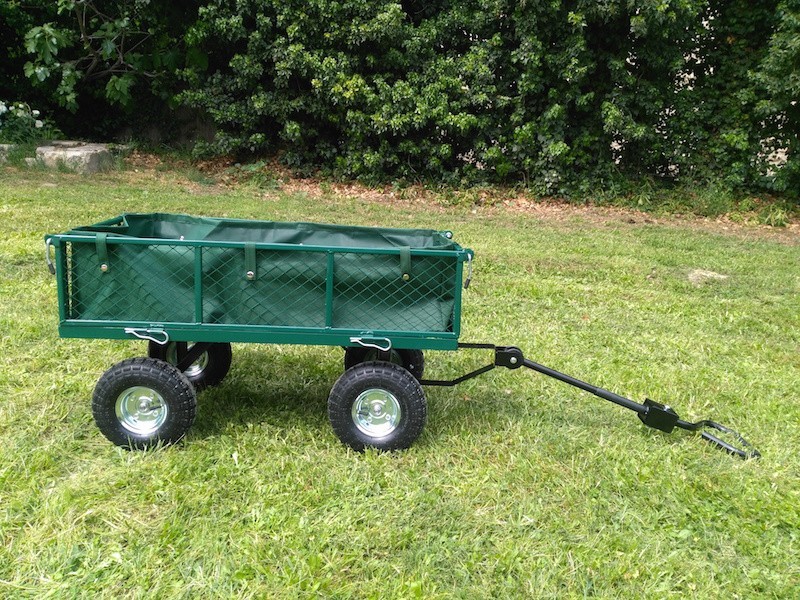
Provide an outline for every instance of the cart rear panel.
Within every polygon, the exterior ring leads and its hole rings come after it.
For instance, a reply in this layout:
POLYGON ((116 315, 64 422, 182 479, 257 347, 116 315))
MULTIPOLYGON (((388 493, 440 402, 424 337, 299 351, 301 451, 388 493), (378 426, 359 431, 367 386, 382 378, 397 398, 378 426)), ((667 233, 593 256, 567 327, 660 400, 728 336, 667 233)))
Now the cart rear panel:
POLYGON ((449 233, 418 229, 397 229, 203 218, 168 214, 130 214, 47 238, 55 247, 62 337, 116 338, 147 337, 180 341, 238 341, 340 345, 353 345, 353 338, 409 348, 455 349, 459 332, 463 264, 472 254, 451 240, 449 233))

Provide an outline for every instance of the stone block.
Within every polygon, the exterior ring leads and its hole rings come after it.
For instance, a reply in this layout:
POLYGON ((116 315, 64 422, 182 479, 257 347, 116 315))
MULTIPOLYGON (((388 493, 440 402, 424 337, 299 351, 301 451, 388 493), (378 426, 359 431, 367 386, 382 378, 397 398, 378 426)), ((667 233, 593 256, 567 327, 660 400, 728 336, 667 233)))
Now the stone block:
POLYGON ((0 163, 5 163, 8 159, 8 154, 16 147, 12 144, 0 144, 0 163))
POLYGON ((65 141, 58 141, 36 149, 36 158, 47 167, 56 169, 60 166, 82 174, 89 174, 109 169, 113 164, 113 157, 106 144, 89 143, 65 141))

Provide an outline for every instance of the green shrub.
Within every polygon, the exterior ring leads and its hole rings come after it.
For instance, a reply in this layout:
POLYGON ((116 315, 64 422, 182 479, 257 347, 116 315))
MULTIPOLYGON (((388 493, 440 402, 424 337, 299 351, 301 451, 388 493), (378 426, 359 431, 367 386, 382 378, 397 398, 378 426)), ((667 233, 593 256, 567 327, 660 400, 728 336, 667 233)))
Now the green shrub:
MULTIPOLYGON (((596 194, 630 187, 630 182, 649 181, 795 193, 800 187, 800 122, 797 71, 800 54, 800 0, 582 0, 541 2, 412 0, 373 2, 365 0, 204 0, 200 3, 160 3, 149 0, 57 0, 30 0, 38 21, 14 3, 0 9, 0 34, 4 17, 29 52, 24 70, 36 84, 73 109, 82 94, 106 99, 106 108, 81 121, 87 128, 100 112, 117 125, 121 104, 127 122, 141 124, 181 102, 208 115, 219 133, 211 144, 197 144, 197 154, 279 155, 284 163, 306 174, 321 169, 331 175, 372 181, 428 181, 448 185, 521 182, 541 194, 596 194), (785 152, 785 164, 769 161, 776 149, 785 152)), ((19 51, 8 54, 23 69, 19 51)))
POLYGON ((44 140, 52 139, 59 136, 61 132, 42 117, 39 110, 31 109, 29 105, 23 102, 6 102, 0 99, 0 143, 21 144, 32 144, 44 140))
POLYGON ((760 223, 774 227, 786 227, 791 219, 787 211, 781 206, 777 204, 770 204, 762 209, 759 213, 758 218, 760 223))
POLYGON ((764 92, 756 106, 756 113, 765 123, 765 154, 780 149, 786 150, 788 161, 784 167, 775 171, 774 177, 769 177, 767 182, 775 191, 800 191, 800 102, 800 18, 800 0, 785 0, 779 4, 776 12, 777 26, 769 41, 768 51, 753 77, 756 83, 762 87, 764 92))
POLYGON ((335 174, 372 181, 432 179, 447 183, 522 181, 542 194, 584 192, 611 187, 622 178, 646 176, 692 181, 716 180, 731 188, 763 184, 767 168, 763 159, 763 121, 756 110, 765 89, 753 74, 765 58, 777 17, 775 2, 705 2, 686 0, 658 2, 598 1, 509 3, 504 1, 408 2, 242 0, 235 4, 214 0, 203 5, 186 41, 210 57, 209 65, 183 71, 190 88, 180 96, 186 102, 207 112, 220 130, 216 141, 204 151, 244 154, 281 150, 285 163, 298 168, 318 165, 335 174))

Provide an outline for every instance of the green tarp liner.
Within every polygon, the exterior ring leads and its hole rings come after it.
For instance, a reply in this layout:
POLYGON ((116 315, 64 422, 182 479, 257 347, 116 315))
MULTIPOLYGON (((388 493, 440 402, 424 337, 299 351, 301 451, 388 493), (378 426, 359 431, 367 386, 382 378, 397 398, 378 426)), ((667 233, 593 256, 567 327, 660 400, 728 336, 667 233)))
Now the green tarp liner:
POLYGON ((352 248, 396 248, 405 247, 444 250, 461 250, 460 246, 436 230, 418 229, 364 227, 298 222, 281 222, 201 217, 161 213, 127 214, 96 225, 75 228, 71 233, 94 233, 103 232, 137 238, 180 239, 203 241, 252 242, 275 244, 309 245, 341 249, 352 248))
POLYGON ((397 229, 208 218, 166 214, 129 214, 67 233, 68 319, 127 322, 227 324, 417 332, 451 332, 454 326, 458 263, 466 258, 464 249, 440 232, 421 229, 397 229), (415 250, 444 251, 443 255, 429 256, 415 254, 415 250), (92 241, 70 240, 69 235, 92 236, 92 241), (279 244, 284 246, 259 249, 255 244, 279 244), (333 262, 332 282, 328 282, 331 253, 333 262), (200 283, 195 280, 199 269, 200 283))

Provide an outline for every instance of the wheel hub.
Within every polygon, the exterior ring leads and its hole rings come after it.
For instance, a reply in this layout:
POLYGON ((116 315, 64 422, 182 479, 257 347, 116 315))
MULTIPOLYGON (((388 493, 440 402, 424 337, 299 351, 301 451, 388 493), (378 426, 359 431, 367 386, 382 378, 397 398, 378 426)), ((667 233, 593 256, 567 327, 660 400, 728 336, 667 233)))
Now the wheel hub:
POLYGON ((377 388, 373 388, 362 392, 356 399, 352 406, 351 416, 356 427, 363 433, 371 437, 383 437, 391 433, 398 427, 402 413, 399 401, 393 394, 386 390, 377 388))
POLYGON ((126 389, 120 393, 115 402, 115 410, 117 418, 122 426, 132 433, 139 435, 148 435, 157 431, 165 423, 168 413, 168 407, 163 398, 156 390, 143 386, 135 386, 126 389))
MULTIPOLYGON (((208 352, 203 352, 184 372, 185 375, 190 378, 197 377, 206 369, 209 360, 208 356, 208 352)), ((176 366, 179 362, 178 358, 177 343, 171 343, 167 348, 166 362, 176 366)), ((190 345, 187 349, 187 351, 192 347, 190 345)))

